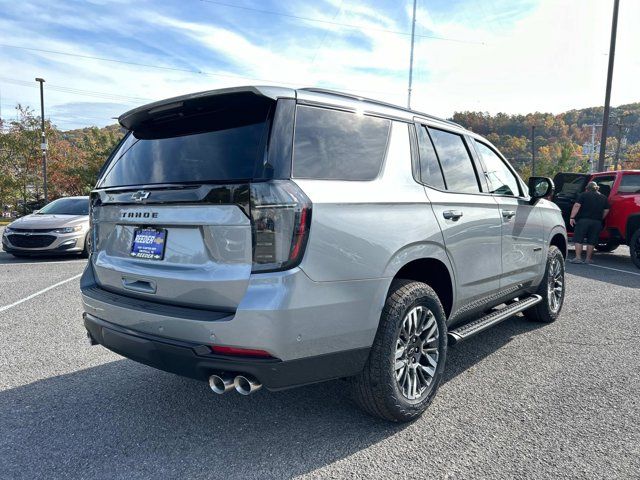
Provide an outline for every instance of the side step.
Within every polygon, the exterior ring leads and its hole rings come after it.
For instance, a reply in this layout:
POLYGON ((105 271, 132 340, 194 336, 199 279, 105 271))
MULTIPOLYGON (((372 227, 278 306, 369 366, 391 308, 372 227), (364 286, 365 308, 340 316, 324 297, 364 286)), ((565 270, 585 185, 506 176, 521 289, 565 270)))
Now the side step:
POLYGON ((509 318, 515 314, 525 310, 533 306, 542 301, 542 296, 534 294, 523 299, 512 303, 504 308, 493 312, 470 323, 461 326, 448 332, 449 345, 453 345, 460 342, 493 326, 509 318))

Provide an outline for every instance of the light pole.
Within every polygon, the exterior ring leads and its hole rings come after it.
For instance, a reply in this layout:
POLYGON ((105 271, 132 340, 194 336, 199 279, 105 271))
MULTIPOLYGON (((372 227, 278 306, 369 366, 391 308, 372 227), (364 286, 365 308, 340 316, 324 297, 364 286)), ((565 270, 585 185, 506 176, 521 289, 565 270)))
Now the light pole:
POLYGON ((47 144, 45 132, 44 102, 43 85, 45 81, 43 78, 36 78, 35 81, 39 82, 40 86, 41 119, 41 141, 42 159, 43 181, 43 185, 44 203, 47 204, 48 202, 47 174, 47 144))

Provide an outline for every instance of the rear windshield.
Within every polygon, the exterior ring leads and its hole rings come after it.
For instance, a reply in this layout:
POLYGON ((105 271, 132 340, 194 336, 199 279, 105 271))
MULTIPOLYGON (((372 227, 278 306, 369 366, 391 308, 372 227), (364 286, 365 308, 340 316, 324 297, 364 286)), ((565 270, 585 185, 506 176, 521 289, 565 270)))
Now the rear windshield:
POLYGON ((48 204, 39 210, 38 214, 76 215, 89 215, 89 201, 88 197, 82 197, 80 198, 62 198, 54 201, 48 204))
POLYGON ((115 153, 98 187, 107 187, 171 183, 240 181, 252 179, 257 168, 262 165, 265 153, 271 105, 262 103, 249 109, 236 107, 171 121, 155 127, 148 127, 143 131, 131 132, 115 153))

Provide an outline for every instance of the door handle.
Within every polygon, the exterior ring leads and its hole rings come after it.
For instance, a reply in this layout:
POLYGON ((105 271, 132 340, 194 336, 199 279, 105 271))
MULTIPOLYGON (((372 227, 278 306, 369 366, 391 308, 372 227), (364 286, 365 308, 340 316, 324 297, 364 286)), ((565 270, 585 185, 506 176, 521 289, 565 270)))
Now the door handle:
POLYGON ((503 210, 502 212, 502 216, 507 219, 510 219, 516 215, 516 212, 512 210, 503 210))
POLYGON ((461 211, 453 210, 443 211, 443 217, 446 219, 456 221, 463 216, 463 212, 461 211))

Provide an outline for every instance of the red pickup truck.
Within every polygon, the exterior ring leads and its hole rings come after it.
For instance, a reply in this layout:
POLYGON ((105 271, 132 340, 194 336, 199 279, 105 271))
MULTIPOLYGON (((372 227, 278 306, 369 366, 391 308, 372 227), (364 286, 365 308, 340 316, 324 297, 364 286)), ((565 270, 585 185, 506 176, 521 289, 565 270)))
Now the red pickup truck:
POLYGON ((596 246, 597 251, 610 252, 616 249, 619 245, 624 244, 629 245, 632 261, 640 269, 640 170, 623 170, 590 174, 578 173, 560 173, 555 176, 554 181, 556 189, 552 200, 561 208, 570 238, 573 233, 573 229, 569 224, 570 212, 579 194, 584 191, 588 181, 594 181, 600 186, 600 192, 608 197, 611 208, 609 213, 604 222, 600 237, 600 244, 596 246))

